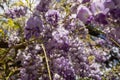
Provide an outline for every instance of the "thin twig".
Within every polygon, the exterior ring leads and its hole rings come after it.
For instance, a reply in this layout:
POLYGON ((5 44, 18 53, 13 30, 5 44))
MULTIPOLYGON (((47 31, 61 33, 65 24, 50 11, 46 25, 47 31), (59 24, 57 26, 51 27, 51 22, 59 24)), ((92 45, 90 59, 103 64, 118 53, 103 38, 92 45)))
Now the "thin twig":
POLYGON ((41 46, 44 52, 46 62, 47 66, 48 73, 49 77, 50 80, 52 80, 51 73, 50 72, 50 68, 48 62, 47 54, 46 53, 45 48, 43 44, 41 44, 41 46))
POLYGON ((114 39, 110 38, 111 42, 112 40, 120 49, 120 44, 115 41, 114 39))

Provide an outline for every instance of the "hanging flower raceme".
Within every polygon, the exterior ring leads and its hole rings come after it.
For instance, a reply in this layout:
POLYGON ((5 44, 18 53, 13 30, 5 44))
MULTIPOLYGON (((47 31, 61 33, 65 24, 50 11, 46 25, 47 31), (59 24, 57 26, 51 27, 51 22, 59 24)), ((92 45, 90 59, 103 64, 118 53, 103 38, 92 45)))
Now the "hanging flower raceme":
POLYGON ((41 32, 43 28, 42 21, 38 16, 33 16, 29 18, 25 27, 25 38, 28 39, 32 37, 32 36, 37 37, 39 37, 40 33, 41 32))
POLYGON ((69 32, 62 27, 57 28, 55 31, 52 32, 53 40, 55 40, 58 45, 56 46, 60 49, 64 49, 62 50, 67 51, 69 50, 70 41, 68 36, 69 34, 69 32))
POLYGON ((55 69, 56 73, 57 73, 62 76, 65 80, 75 80, 75 73, 71 63, 72 62, 68 61, 70 60, 64 57, 60 57, 54 60, 54 66, 56 70, 55 69))
POLYGON ((49 2, 50 4, 51 0, 40 0, 39 4, 36 6, 36 9, 40 12, 47 12, 49 8, 49 2))
POLYGON ((22 16, 25 16, 27 12, 27 7, 22 7, 14 9, 9 9, 9 10, 5 12, 5 15, 10 18, 15 19, 13 18, 18 18, 22 16))
POLYGON ((93 14, 95 15, 101 13, 102 13, 106 14, 109 10, 109 8, 106 8, 104 4, 105 4, 105 1, 103 0, 93 0, 90 6, 90 8, 93 14))

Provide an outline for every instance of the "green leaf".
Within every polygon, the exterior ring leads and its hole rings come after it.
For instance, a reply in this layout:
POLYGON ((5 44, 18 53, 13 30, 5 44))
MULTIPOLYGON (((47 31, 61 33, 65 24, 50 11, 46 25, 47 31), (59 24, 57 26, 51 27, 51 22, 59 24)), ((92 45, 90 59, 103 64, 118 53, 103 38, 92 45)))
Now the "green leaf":
POLYGON ((9 80, 10 76, 14 75, 20 72, 18 71, 20 70, 12 70, 6 78, 6 80, 9 80))
POLYGON ((4 53, 6 49, 0 48, 0 56, 4 54, 2 53, 4 53))
POLYGON ((95 60, 95 56, 91 55, 92 56, 88 56, 88 60, 89 62, 93 62, 95 60))
POLYGON ((26 0, 28 7, 30 3, 29 0, 26 0))
POLYGON ((64 4, 64 8, 67 14, 71 13, 70 12, 70 6, 72 5, 68 4, 64 4))
POLYGON ((15 31, 16 29, 20 28, 20 24, 17 21, 14 21, 13 19, 10 18, 8 20, 6 23, 3 23, 3 26, 5 27, 5 29, 14 29, 15 31), (7 24, 6 24, 7 23, 7 24))
POLYGON ((0 29, 0 33, 3 33, 3 31, 4 30, 0 29))
POLYGON ((14 24, 14 29, 16 29, 20 28, 20 24, 16 22, 14 22, 15 26, 14 24))
POLYGON ((10 17, 8 20, 8 26, 13 27, 14 27, 14 22, 10 17))
POLYGON ((10 72, 9 67, 7 62, 5 62, 4 66, 4 70, 7 77, 9 74, 9 70, 10 72))
POLYGON ((65 3, 67 1, 65 0, 61 0, 61 3, 65 3))

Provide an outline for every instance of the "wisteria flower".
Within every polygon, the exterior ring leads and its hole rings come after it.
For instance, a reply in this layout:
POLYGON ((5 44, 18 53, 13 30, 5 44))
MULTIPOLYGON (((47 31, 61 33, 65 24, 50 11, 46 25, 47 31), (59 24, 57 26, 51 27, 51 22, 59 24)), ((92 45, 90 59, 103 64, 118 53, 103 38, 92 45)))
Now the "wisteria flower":
POLYGON ((105 8, 105 4, 104 6, 105 0, 93 0, 90 7, 93 14, 95 15, 99 13, 103 13, 106 14, 109 10, 109 8, 105 8))
POLYGON ((5 13, 6 16, 13 19, 16 18, 18 18, 26 15, 27 11, 27 7, 19 7, 21 8, 10 9, 7 11, 5 13))
POLYGON ((69 43, 69 38, 68 37, 69 31, 65 30, 63 27, 59 27, 59 29, 58 27, 56 31, 53 31, 52 35, 55 40, 59 43, 65 43, 63 42, 68 43, 69 43))
POLYGON ((52 25, 57 25, 57 23, 59 19, 59 12, 56 10, 48 10, 48 12, 46 14, 46 18, 48 23, 52 25))
POLYGON ((85 6, 80 5, 77 10, 77 18, 83 22, 84 23, 88 22, 87 21, 92 15, 91 11, 89 10, 90 9, 85 6))
POLYGON ((38 16, 34 16, 29 18, 25 27, 25 38, 28 39, 32 37, 32 36, 39 37, 40 33, 40 30, 41 32, 43 28, 42 21, 38 16))
POLYGON ((49 8, 49 2, 50 4, 51 0, 40 0, 39 4, 36 6, 36 9, 40 12, 47 12, 49 8))
POLYGON ((95 20, 96 22, 106 25, 104 24, 108 24, 107 20, 107 16, 105 14, 101 13, 100 13, 95 16, 95 20))

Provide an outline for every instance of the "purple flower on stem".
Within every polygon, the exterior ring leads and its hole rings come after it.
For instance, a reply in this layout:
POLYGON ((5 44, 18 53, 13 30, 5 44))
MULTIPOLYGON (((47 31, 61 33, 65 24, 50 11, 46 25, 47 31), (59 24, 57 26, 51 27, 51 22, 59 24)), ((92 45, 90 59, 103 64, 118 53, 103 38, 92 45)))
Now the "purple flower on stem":
POLYGON ((85 6, 80 5, 77 10, 77 18, 83 22, 84 23, 88 22, 87 21, 92 15, 91 11, 85 6))
POLYGON ((56 47, 59 49, 61 49, 65 51, 66 53, 68 51, 70 46, 69 47, 70 41, 68 36, 69 32, 62 27, 58 27, 60 28, 57 28, 57 30, 52 32, 53 40, 55 40, 57 44, 56 47))
POLYGON ((105 2, 105 0, 93 0, 90 7, 93 14, 95 15, 99 13, 103 13, 106 14, 109 10, 109 8, 106 8, 104 4, 105 2))

